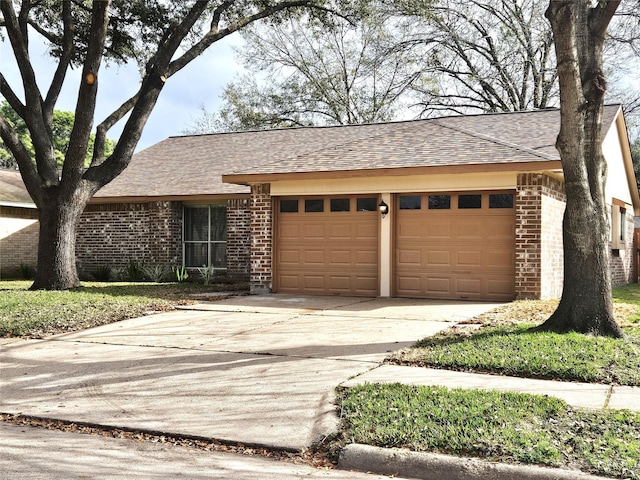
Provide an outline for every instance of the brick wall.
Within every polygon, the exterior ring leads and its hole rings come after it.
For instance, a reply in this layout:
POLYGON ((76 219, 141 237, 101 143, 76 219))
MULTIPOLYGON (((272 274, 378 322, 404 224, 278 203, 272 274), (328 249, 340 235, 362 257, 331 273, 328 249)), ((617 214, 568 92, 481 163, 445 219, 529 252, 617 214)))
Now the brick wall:
POLYGON ((88 272, 100 266, 105 265, 115 268, 125 266, 130 259, 149 265, 176 265, 181 263, 182 214, 181 204, 176 202, 149 202, 143 203, 89 204, 83 214, 76 234, 76 254, 78 261, 78 266, 81 271, 88 272))
POLYGON ((634 250, 633 246, 634 230, 634 219, 628 209, 626 216, 626 241, 624 249, 617 250, 613 250, 610 257, 611 280, 613 285, 619 285, 634 282, 633 273, 634 250))
POLYGON ((272 234, 273 230, 272 219, 272 204, 269 184, 260 184, 251 186, 251 202, 250 206, 251 220, 250 226, 251 230, 251 264, 250 287, 251 293, 269 293, 272 289, 272 234))
POLYGON ((516 200, 516 298, 556 298, 561 295, 563 270, 562 234, 562 217, 564 210, 565 198, 561 181, 540 173, 518 174, 516 200))
POLYGON ((247 198, 239 198, 227 200, 227 274, 230 279, 246 281, 249 277, 250 273, 250 262, 251 244, 250 235, 251 231, 250 214, 250 200, 247 198))
POLYGON ((1 206, 0 211, 0 278, 13 277, 20 277, 20 266, 23 263, 35 269, 37 262, 37 253, 39 233, 39 226, 37 210, 31 209, 1 206))
POLYGON ((541 249, 543 253, 541 269, 541 287, 540 298, 547 299, 561 297, 563 285, 564 259, 562 223, 566 204, 566 198, 562 181, 546 176, 541 189, 542 213, 542 226, 541 249))

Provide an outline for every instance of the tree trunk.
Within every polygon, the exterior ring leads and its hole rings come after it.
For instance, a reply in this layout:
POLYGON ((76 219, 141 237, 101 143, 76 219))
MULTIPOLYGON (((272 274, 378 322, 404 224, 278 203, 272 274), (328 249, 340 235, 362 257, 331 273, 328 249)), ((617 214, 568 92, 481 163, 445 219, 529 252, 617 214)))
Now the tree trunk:
POLYGON ((56 195, 52 195, 49 200, 38 206, 40 229, 39 227, 38 259, 35 280, 30 289, 35 290, 43 289, 52 290, 62 290, 81 287, 77 271, 75 254, 76 228, 87 201, 76 199, 58 199, 56 195))
POLYGON ((604 95, 606 87, 602 65, 603 44, 608 24, 620 1, 606 1, 594 7, 586 1, 551 0, 546 15, 552 26, 556 51, 560 89, 561 128, 556 144, 562 162, 567 200, 563 223, 564 275, 563 291, 559 306, 549 319, 535 330, 562 332, 575 331, 587 334, 622 337, 623 333, 613 316, 609 259, 610 251, 609 240, 610 224, 605 194, 606 164, 602 151, 602 122, 604 95))

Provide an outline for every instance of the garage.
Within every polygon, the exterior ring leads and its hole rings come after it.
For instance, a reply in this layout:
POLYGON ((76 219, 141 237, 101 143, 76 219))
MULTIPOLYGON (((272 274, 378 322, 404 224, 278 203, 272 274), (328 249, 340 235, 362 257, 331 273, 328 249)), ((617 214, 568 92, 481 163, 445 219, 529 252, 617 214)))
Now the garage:
POLYGON ((378 296, 378 228, 377 197, 367 196, 322 197, 284 197, 276 199, 275 265, 274 290, 283 293, 297 293, 327 295, 378 296))
POLYGON ((395 296, 455 299, 508 300, 515 299, 515 209, 513 192, 465 192, 461 193, 434 193, 402 194, 397 196, 395 212, 396 222, 395 253, 395 296))

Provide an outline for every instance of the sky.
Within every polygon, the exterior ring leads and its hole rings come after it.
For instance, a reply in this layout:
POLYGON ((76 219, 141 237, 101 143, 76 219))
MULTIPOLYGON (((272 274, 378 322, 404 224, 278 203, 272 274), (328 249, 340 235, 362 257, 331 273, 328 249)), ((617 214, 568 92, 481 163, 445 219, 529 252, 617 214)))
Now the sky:
MULTIPOLYGON (((204 105, 208 112, 215 112, 221 103, 220 96, 225 85, 234 78, 234 74, 242 70, 241 64, 234 59, 233 47, 241 44, 242 38, 237 32, 212 45, 204 54, 197 58, 179 72, 169 78, 146 125, 136 151, 139 151, 173 135, 182 135, 181 131, 190 126, 194 119, 201 115, 200 105, 204 105)), ((140 82, 140 77, 136 63, 122 66, 103 64, 99 72, 98 95, 95 121, 96 125, 138 90, 140 82)), ((43 96, 45 96, 55 68, 54 60, 47 54, 44 45, 35 41, 37 37, 33 35, 30 46, 30 55, 43 96)), ((0 70, 14 90, 22 98, 23 94, 19 72, 7 40, 0 42, 0 70)), ((63 90, 56 106, 57 110, 74 111, 80 75, 80 70, 76 69, 69 72, 63 90)), ((118 139, 124 122, 121 121, 108 132, 107 138, 118 139)))

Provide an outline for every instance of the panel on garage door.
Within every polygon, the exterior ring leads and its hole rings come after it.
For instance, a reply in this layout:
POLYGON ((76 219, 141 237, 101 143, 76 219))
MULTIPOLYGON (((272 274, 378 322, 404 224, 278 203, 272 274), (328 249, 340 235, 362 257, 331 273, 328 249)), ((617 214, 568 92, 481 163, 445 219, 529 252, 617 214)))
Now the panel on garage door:
POLYGON ((276 253, 274 286, 277 293, 336 294, 362 296, 376 296, 378 292, 378 218, 376 197, 314 197, 310 198, 282 198, 277 200, 276 253))
POLYGON ((457 299, 508 300, 515 298, 515 219, 514 196, 509 192, 493 192, 495 193, 431 194, 399 195, 396 210, 395 288, 397 296, 457 299))

